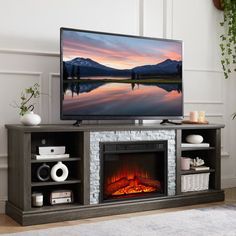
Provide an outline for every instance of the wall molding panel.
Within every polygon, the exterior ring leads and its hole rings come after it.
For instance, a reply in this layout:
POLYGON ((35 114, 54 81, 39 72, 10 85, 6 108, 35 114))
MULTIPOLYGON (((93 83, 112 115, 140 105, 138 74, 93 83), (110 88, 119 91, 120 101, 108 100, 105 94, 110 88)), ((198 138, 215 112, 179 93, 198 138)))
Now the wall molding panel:
POLYGON ((0 54, 13 54, 28 55, 39 56, 56 57, 60 57, 60 53, 59 52, 43 51, 44 50, 38 51, 31 51, 24 49, 4 49, 0 48, 0 54))
POLYGON ((163 0, 163 38, 173 39, 173 0, 163 0))
POLYGON ((52 118, 52 114, 53 102, 52 97, 53 93, 52 88, 53 88, 52 84, 54 79, 60 79, 60 74, 58 73, 50 73, 49 75, 48 86, 49 90, 47 91, 49 91, 48 102, 48 110, 49 108, 48 112, 49 118, 48 116, 49 123, 52 123, 53 119, 52 118))
MULTIPOLYGON (((22 78, 27 79, 27 76, 29 77, 31 76, 34 77, 34 76, 37 77, 39 86, 40 86, 39 88, 40 94, 43 94, 44 92, 43 93, 42 82, 43 84, 42 79, 43 81, 42 76, 43 72, 27 71, 17 71, 11 70, 13 71, 0 71, 0 75, 12 75, 23 77, 22 76, 26 76, 22 78)), ((39 108, 39 114, 43 113, 42 112, 43 97, 41 96, 40 95, 39 101, 39 105, 38 110, 39 108)), ((6 78, 5 78, 6 80, 8 79, 6 78)), ((18 79, 20 79, 19 77, 18 79)))
MULTIPOLYGON (((0 77, 0 80, 4 80, 6 85, 10 77, 12 79, 11 75, 12 76, 16 77, 16 79, 21 80, 25 80, 34 78, 36 80, 40 87, 39 90, 42 95, 44 93, 43 90, 42 86, 43 82, 43 72, 33 71, 26 71, 4 70, 0 70, 0 75, 2 78, 0 77)), ((38 104, 38 111, 40 115, 42 112, 43 96, 40 96, 38 104)), ((24 87, 21 88, 24 89, 24 87)))
POLYGON ((139 36, 144 36, 144 0, 139 0, 139 36))
POLYGON ((199 68, 185 68, 184 71, 191 72, 199 72, 214 73, 218 73, 222 75, 223 78, 223 71, 221 70, 205 69, 199 68))
POLYGON ((40 78, 40 83, 42 79, 41 76, 42 78, 42 74, 43 72, 26 71, 16 71, 10 70, 12 71, 8 70, 10 71, 1 71, 0 69, 0 75, 22 75, 35 76, 39 76, 40 78))
POLYGON ((209 104, 214 105, 223 105, 224 104, 223 100, 221 101, 210 101, 212 100, 206 101, 208 100, 203 101, 189 100, 187 101, 185 101, 184 104, 201 104, 205 105, 209 104))

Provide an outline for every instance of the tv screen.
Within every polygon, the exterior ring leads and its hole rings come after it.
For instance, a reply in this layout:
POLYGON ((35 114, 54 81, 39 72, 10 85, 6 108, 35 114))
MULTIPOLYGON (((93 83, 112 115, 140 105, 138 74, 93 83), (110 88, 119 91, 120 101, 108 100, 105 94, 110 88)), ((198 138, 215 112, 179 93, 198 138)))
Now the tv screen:
POLYGON ((92 119, 175 119, 182 118, 183 114, 182 63, 182 41, 143 37, 80 30, 65 28, 61 28, 60 40, 61 72, 61 119, 87 120, 92 119))

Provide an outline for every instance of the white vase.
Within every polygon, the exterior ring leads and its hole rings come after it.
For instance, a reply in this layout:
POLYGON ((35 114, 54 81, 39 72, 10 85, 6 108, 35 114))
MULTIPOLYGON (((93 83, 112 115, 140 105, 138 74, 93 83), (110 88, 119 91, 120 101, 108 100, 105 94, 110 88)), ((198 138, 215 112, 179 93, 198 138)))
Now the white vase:
POLYGON ((54 181, 58 182, 62 182, 66 180, 68 176, 69 172, 67 166, 65 165, 60 161, 52 167, 51 172, 51 177, 54 181), (60 170, 61 170, 62 173, 59 177, 57 171, 60 170))
POLYGON ((181 157, 181 170, 190 170, 190 163, 191 159, 186 157, 181 157))
POLYGON ((40 124, 41 120, 41 117, 33 112, 28 112, 30 113, 27 113, 21 117, 21 122, 23 125, 30 126, 35 126, 39 124, 40 124))

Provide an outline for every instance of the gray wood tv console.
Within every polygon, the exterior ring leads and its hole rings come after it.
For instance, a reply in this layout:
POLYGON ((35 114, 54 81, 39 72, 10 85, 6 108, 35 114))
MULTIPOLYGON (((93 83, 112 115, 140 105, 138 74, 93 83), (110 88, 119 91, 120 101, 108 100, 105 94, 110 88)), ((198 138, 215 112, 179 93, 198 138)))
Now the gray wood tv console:
POLYGON ((71 125, 42 125, 38 126, 6 125, 8 132, 8 200, 6 204, 6 214, 13 218, 22 225, 30 225, 103 216, 174 207, 220 201, 224 201, 224 192, 221 188, 221 129, 225 126, 220 124, 198 125, 168 125, 148 124, 128 125, 83 125, 79 127, 75 127, 71 125), (94 145, 93 141, 99 142, 105 137, 116 137, 116 140, 128 139, 132 141, 141 137, 144 141, 147 134, 148 139, 155 139, 155 135, 162 135, 170 131, 174 134, 174 141, 173 141, 175 157, 174 182, 174 194, 168 194, 165 196, 161 196, 145 198, 129 199, 124 201, 104 202, 96 202, 96 194, 92 194, 93 189, 91 177, 92 170, 90 164, 92 153, 91 149, 94 145), (56 182, 51 180, 45 181, 38 181, 35 177, 35 173, 38 167, 45 162, 50 166, 60 161, 54 159, 46 161, 32 159, 32 155, 37 154, 37 149, 42 143, 48 146, 66 146, 66 150, 70 155, 70 159, 59 159, 68 166, 69 172, 69 178, 62 182, 56 182), (209 185, 209 189, 202 191, 181 192, 181 177, 185 175, 202 173, 210 173, 209 185), (54 205, 50 205, 48 198, 51 191, 56 189, 69 189, 73 191, 74 197, 74 202, 70 204, 54 205), (181 170, 180 156, 187 156, 194 157, 199 156, 204 159, 206 164, 211 169, 199 171, 189 170, 185 171, 181 170), (184 142, 185 138, 188 134, 201 134, 204 138, 204 142, 209 143, 211 147, 181 147, 181 143, 184 142), (33 207, 31 198, 32 192, 40 192, 44 194, 44 206, 40 207, 33 207), (99 141, 99 135, 103 135, 99 141), (95 200, 92 202, 93 195, 95 200))

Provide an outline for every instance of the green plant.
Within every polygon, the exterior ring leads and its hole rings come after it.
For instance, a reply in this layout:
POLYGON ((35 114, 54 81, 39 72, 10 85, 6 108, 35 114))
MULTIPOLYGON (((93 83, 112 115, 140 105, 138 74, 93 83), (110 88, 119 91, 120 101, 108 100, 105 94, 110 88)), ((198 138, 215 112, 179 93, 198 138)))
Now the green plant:
POLYGON ((30 87, 25 89, 25 90, 21 92, 21 95, 20 100, 21 100, 20 104, 17 104, 15 101, 15 106, 13 106, 20 109, 19 115, 20 114, 22 116, 28 112, 34 110, 34 104, 29 104, 30 101, 34 98, 38 98, 40 96, 39 87, 40 87, 38 83, 35 83, 34 85, 30 87))
POLYGON ((229 75, 232 71, 232 66, 234 67, 234 71, 236 71, 236 0, 221 0, 222 8, 223 6, 224 16, 223 21, 219 23, 224 29, 224 33, 220 36, 221 40, 220 46, 221 52, 222 57, 221 62, 224 73, 224 75, 225 79, 229 78, 229 75))

